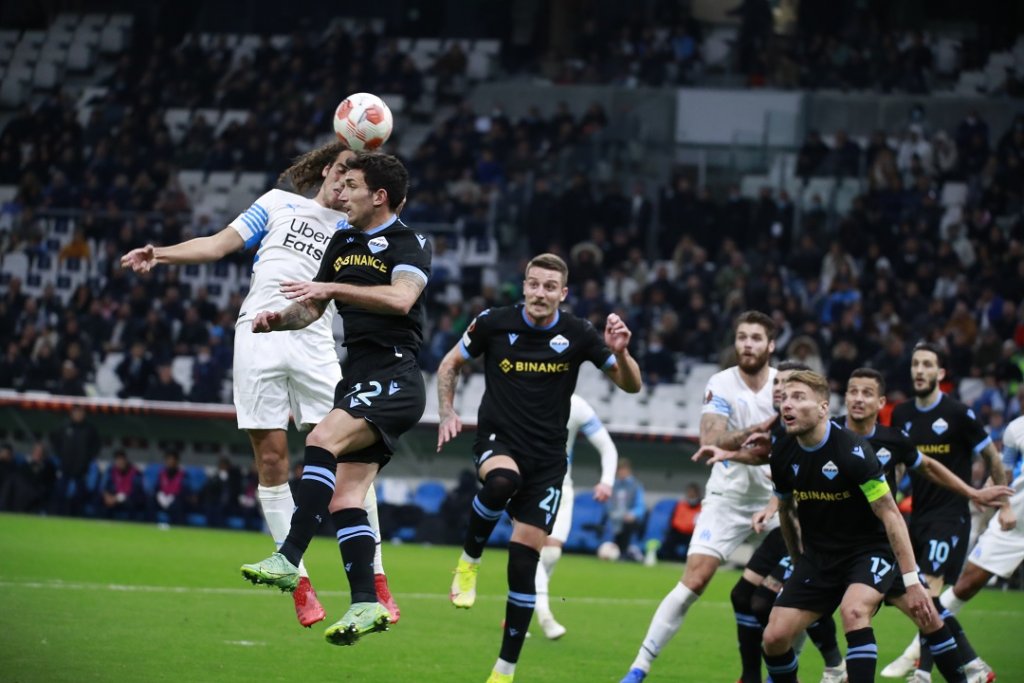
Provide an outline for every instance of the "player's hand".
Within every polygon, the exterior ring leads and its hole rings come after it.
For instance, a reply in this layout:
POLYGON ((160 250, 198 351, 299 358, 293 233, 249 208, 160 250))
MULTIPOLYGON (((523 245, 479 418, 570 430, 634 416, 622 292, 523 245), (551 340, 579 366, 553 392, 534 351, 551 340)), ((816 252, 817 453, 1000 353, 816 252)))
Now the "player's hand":
POLYGON ((999 510, 998 517, 1001 529, 1004 531, 1010 531, 1017 527, 1017 521, 1016 516, 1012 508, 1009 504, 1004 504, 999 510))
MULTIPOLYGON (((938 619, 938 615, 933 604, 932 598, 922 584, 915 584, 906 589, 907 606, 910 612, 912 617, 919 627, 924 627, 938 619)), ((896 580, 900 580, 898 576, 896 580)))
POLYGON ((599 483, 593 488, 593 498, 598 502, 604 502, 610 499, 612 492, 612 487, 607 484, 599 483))
POLYGON ((621 318, 617 314, 613 313, 608 316, 604 333, 604 338, 605 342, 613 353, 617 354, 621 353, 627 349, 632 333, 621 318))
POLYGON ((462 423, 456 412, 452 412, 440 420, 438 431, 437 453, 441 451, 443 445, 456 437, 462 429, 462 423))
POLYGON ((134 249, 122 256, 120 262, 122 268, 128 268, 137 273, 145 273, 150 271, 155 264, 155 247, 151 244, 147 244, 146 246, 134 249))
POLYGON ((1014 489, 1008 486, 993 485, 977 490, 972 501, 983 507, 999 507, 1013 495, 1014 489))
POLYGON ((767 431, 757 431, 752 433, 746 438, 741 446, 742 449, 749 451, 754 455, 762 459, 769 457, 771 450, 771 434, 767 431))
POLYGON ((770 519, 774 516, 775 512, 768 507, 753 514, 751 518, 751 526, 755 533, 762 533, 770 519))
POLYGON ((260 311, 252 321, 252 332, 257 333, 262 333, 271 332, 276 330, 281 318, 280 313, 271 311, 260 311))
POLYGON ((280 290, 286 297, 296 303, 300 303, 308 300, 319 301, 329 301, 333 299, 332 288, 330 284, 326 283, 306 281, 286 281, 281 283, 280 290))
POLYGON ((708 466, 721 462, 726 462, 732 460, 736 454, 734 451, 729 451, 715 445, 706 445, 700 447, 691 458, 692 461, 698 463, 706 459, 706 463, 708 466))
POLYGON ((773 425, 779 418, 779 414, 775 413, 769 418, 756 425, 755 424, 754 433, 770 433, 773 425))

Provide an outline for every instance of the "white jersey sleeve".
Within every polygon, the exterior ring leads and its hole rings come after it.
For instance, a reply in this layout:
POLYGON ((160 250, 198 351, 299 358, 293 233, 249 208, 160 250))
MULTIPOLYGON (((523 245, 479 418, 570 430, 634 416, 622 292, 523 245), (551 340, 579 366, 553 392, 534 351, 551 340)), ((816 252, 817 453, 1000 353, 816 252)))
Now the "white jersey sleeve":
MULTIPOLYGON (((776 370, 772 368, 764 385, 755 393, 742 379, 738 367, 733 366, 712 376, 707 383, 703 400, 702 414, 720 415, 727 418, 726 430, 733 431, 746 428, 764 421, 776 413, 772 399, 773 386, 776 370)), ((715 464, 706 487, 707 492, 746 502, 767 501, 771 494, 770 468, 766 465, 754 466, 725 462, 715 464)))
POLYGON ((574 445, 578 434, 582 432, 598 451, 601 459, 601 473, 600 482, 611 487, 614 483, 618 457, 617 450, 608 431, 592 407, 580 396, 573 394, 571 398, 571 408, 568 426, 568 435, 566 449, 568 454, 570 468, 572 463, 574 445))
POLYGON ((1021 490, 1022 472, 1022 464, 1024 464, 1024 415, 1010 422, 1003 434, 1003 452, 1002 457, 1005 468, 1011 471, 1015 488, 1021 490))
MULTIPOLYGON (((274 189, 261 196, 245 211, 229 224, 244 240, 247 249, 256 247, 251 283, 237 322, 250 320, 261 311, 280 311, 291 303, 280 291, 280 283, 286 281, 312 281, 316 275, 328 243, 336 231, 348 227, 346 214, 322 206, 313 200, 290 192, 274 189)), ((306 329, 317 334, 332 336, 333 306, 329 306, 325 314, 306 329)))

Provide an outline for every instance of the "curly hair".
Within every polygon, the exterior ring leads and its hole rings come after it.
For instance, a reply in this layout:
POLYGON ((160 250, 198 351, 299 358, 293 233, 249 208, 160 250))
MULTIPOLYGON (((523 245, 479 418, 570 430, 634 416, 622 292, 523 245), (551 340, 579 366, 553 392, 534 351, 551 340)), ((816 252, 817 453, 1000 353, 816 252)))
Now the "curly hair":
POLYGON ((323 181, 322 173, 325 166, 331 165, 340 153, 351 149, 344 141, 336 140, 323 145, 299 156, 294 159, 292 165, 280 174, 278 178, 278 184, 285 185, 290 184, 298 193, 305 194, 310 190, 318 187, 323 181))

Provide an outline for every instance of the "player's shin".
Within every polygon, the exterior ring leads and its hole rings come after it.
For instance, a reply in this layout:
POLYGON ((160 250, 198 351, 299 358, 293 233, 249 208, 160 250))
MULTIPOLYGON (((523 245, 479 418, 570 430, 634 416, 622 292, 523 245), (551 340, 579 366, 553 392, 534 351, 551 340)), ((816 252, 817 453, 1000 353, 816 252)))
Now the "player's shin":
POLYGON ((772 679, 773 683, 797 683, 797 677, 798 661, 795 653, 791 648, 781 655, 769 655, 766 651, 763 655, 767 670, 772 679))
POLYGON ((501 516, 509 501, 516 492, 521 482, 519 473, 510 469, 499 468, 491 471, 486 475, 483 486, 473 501, 471 514, 464 546, 464 551, 468 557, 476 559, 481 557, 486 542, 501 516))
POLYGON ((297 565, 302 558, 310 542, 322 523, 334 493, 337 462, 333 454, 325 449, 315 446, 306 446, 305 453, 303 474, 296 491, 295 498, 296 507, 291 520, 289 533, 280 551, 292 564, 297 565))
POLYGON ((377 601, 373 569, 373 553, 378 538, 368 523, 366 512, 363 508, 346 508, 332 513, 331 517, 337 530, 336 534, 345 569, 350 586, 352 603, 373 602, 377 601))
POLYGON ((506 621, 499 658, 514 665, 518 660, 536 603, 535 578, 539 556, 538 551, 520 543, 512 542, 509 546, 508 573, 507 572, 509 591, 506 606, 506 621))
POLYGON ((738 642, 742 668, 741 677, 742 683, 761 683, 761 652, 762 626, 752 608, 752 603, 756 588, 754 584, 741 577, 733 588, 730 595, 736 621, 738 642))
POLYGON ((846 633, 847 647, 847 655, 846 660, 849 683, 872 683, 875 679, 875 673, 877 666, 877 645, 872 627, 866 627, 846 633))
POLYGON ((820 619, 808 627, 806 632, 822 656, 825 666, 831 668, 841 666, 843 659, 837 641, 835 621, 831 615, 823 615, 820 619))
POLYGON ((662 601, 656 611, 636 658, 631 667, 647 672, 655 658, 661 650, 671 639, 682 625, 686 613, 691 605, 699 598, 698 594, 692 591, 681 583, 677 583, 673 589, 662 601))
POLYGON ((941 628, 930 633, 922 633, 922 651, 921 664, 918 668, 923 670, 926 654, 929 654, 942 675, 950 683, 961 683, 966 681, 962 668, 963 662, 956 640, 947 625, 943 624, 941 628))
MULTIPOLYGON (((285 483, 277 486, 269 486, 259 485, 257 489, 257 496, 267 528, 275 544, 275 548, 280 549, 289 534, 291 519, 295 509, 295 504, 289 484, 285 483)), ((300 576, 308 576, 304 563, 300 560, 298 567, 300 576)))

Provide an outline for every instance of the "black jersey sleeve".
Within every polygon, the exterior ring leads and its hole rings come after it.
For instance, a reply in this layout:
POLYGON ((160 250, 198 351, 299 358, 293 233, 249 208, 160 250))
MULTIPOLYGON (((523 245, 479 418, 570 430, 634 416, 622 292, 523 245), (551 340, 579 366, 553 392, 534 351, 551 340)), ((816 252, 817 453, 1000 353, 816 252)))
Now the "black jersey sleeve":
POLYGON ((965 441, 975 454, 979 453, 985 446, 992 442, 991 436, 986 432, 984 428, 978 420, 972 410, 964 406, 960 419, 965 441))
POLYGON ((923 460, 922 455, 904 430, 892 430, 898 432, 893 441, 895 462, 903 464, 908 469, 915 469, 919 467, 923 460))
POLYGON ((494 317, 490 308, 478 314, 470 323, 460 339, 459 347, 463 357, 467 359, 480 357, 487 348, 487 340, 490 334, 494 317))
POLYGON ((401 272, 411 272, 423 278, 424 282, 428 282, 431 270, 432 250, 432 243, 424 236, 417 233, 415 237, 415 243, 405 249, 397 256, 396 261, 392 269, 392 277, 401 272))
POLYGON ((613 353, 604 341, 603 335, 599 333, 593 325, 587 320, 583 320, 584 352, 584 357, 591 361, 593 364, 602 370, 606 370, 615 364, 615 359, 613 353))
POLYGON ((881 462, 878 459, 874 450, 866 440, 858 438, 852 438, 850 443, 836 454, 837 458, 836 464, 843 475, 852 483, 859 487, 869 502, 873 502, 890 491, 881 462))

